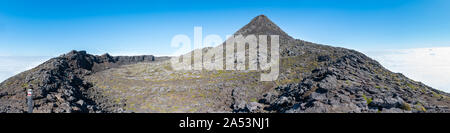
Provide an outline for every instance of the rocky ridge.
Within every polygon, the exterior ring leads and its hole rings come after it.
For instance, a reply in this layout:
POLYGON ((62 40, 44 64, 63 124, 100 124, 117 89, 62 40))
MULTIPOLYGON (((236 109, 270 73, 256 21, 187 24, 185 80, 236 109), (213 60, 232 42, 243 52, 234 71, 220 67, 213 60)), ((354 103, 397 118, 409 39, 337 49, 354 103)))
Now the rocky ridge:
POLYGON ((120 56, 114 57, 107 54, 96 56, 88 54, 84 51, 71 51, 71 52, 49 60, 33 69, 21 73, 1 83, 0 88, 0 112, 26 112, 26 103, 25 99, 27 89, 33 89, 33 98, 35 107, 33 112, 53 112, 57 113, 62 112, 106 112, 111 111, 104 108, 101 103, 94 100, 97 100, 103 99, 101 95, 95 95, 95 90, 89 90, 89 88, 93 86, 89 83, 84 81, 83 77, 90 74, 111 68, 117 67, 121 65, 132 64, 140 62, 150 62, 155 61, 155 57, 150 55, 140 56, 120 56))

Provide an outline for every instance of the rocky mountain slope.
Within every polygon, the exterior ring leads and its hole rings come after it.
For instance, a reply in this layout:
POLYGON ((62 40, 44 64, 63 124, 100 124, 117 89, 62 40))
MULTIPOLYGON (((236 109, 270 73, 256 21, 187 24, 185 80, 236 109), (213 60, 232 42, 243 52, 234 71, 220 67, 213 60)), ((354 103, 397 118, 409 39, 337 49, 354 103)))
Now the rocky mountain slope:
MULTIPOLYGON (((280 75, 276 81, 266 82, 259 81, 259 75, 261 71, 230 71, 220 70, 208 71, 204 70, 180 71, 174 71, 168 58, 148 56, 126 57, 113 57, 106 54, 101 56, 90 55, 83 52, 74 51, 50 60, 35 68, 17 75, 0 84, 0 112, 26 112, 25 90, 31 87, 35 92, 35 112, 274 112, 287 113, 310 112, 450 112, 450 99, 448 94, 407 78, 399 73, 394 73, 386 69, 377 62, 359 52, 348 49, 317 44, 292 38, 264 15, 260 15, 235 33, 244 35, 280 35, 280 75)), ((205 51, 212 48, 204 48, 205 51)))
POLYGON ((33 69, 23 72, 1 83, 0 88, 0 112, 25 112, 26 108, 26 89, 33 89, 34 95, 33 99, 35 104, 34 112, 102 112, 105 110, 91 98, 96 98, 101 99, 101 96, 97 97, 91 92, 89 92, 89 88, 93 85, 81 79, 85 76, 96 72, 126 64, 132 64, 140 62, 151 62, 155 61, 155 56, 134 56, 130 57, 124 56, 113 57, 107 54, 100 56, 95 56, 88 54, 84 51, 71 51, 71 52, 49 60, 33 69))

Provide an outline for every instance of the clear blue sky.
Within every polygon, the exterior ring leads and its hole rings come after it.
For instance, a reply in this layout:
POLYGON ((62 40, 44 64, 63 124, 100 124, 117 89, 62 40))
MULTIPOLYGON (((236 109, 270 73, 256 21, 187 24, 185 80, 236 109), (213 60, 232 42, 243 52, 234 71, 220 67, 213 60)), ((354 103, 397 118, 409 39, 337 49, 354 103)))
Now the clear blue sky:
POLYGON ((392 49, 430 47, 450 46, 450 0, 306 0, 288 1, 278 0, 232 1, 228 0, 188 1, 173 1, 163 0, 159 1, 109 0, 0 0, 0 56, 56 56, 67 52, 73 49, 80 50, 86 50, 90 53, 99 54, 107 52, 121 54, 149 54, 162 55, 171 54, 174 50, 170 45, 171 38, 177 34, 186 34, 192 36, 194 26, 203 26, 203 35, 210 34, 218 34, 223 37, 236 31, 247 23, 254 17, 260 14, 265 14, 289 34, 295 38, 301 39, 318 43, 344 47, 361 50, 376 49, 392 49))

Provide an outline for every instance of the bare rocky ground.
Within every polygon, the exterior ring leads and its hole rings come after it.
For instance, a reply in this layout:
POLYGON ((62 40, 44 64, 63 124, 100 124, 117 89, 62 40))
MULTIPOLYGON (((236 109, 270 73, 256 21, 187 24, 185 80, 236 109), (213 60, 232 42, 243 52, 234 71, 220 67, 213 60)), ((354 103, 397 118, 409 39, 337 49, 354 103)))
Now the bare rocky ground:
POLYGON ((204 70, 190 71, 174 71, 167 57, 140 56, 126 57, 115 57, 107 55, 96 56, 88 54, 82 51, 74 51, 50 60, 35 68, 17 75, 0 84, 0 112, 26 112, 25 90, 29 88, 34 90, 35 112, 120 112, 204 112, 291 113, 328 112, 357 113, 364 112, 375 113, 379 112, 390 113, 450 112, 450 95, 408 78, 399 73, 393 73, 363 54, 353 50, 317 44, 292 38, 284 32, 265 16, 261 15, 255 18, 251 22, 235 33, 244 35, 280 35, 280 75, 276 81, 264 82, 259 81, 260 71, 208 71, 204 70))
POLYGON ((96 90, 101 90, 104 94, 113 96, 114 104, 121 104, 126 105, 120 110, 125 110, 131 112, 232 112, 230 106, 235 102, 232 96, 233 91, 243 91, 247 95, 238 100, 245 100, 245 102, 256 102, 265 93, 270 90, 269 83, 258 82, 256 78, 259 73, 253 72, 217 71, 174 71, 171 67, 170 63, 167 59, 166 61, 147 63, 142 63, 131 65, 126 65, 119 68, 111 69, 86 77, 87 81, 92 82, 96 90))

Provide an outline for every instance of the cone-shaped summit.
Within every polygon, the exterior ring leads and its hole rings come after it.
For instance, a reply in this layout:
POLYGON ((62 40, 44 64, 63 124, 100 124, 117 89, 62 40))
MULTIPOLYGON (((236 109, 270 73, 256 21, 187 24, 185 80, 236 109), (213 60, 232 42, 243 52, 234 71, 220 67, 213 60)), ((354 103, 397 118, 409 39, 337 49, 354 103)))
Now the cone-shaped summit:
POLYGON ((279 35, 281 39, 282 38, 289 39, 294 39, 287 34, 279 27, 268 18, 267 16, 263 15, 259 15, 251 20, 250 22, 235 33, 235 35, 236 35, 240 34, 245 36, 250 34, 259 35, 279 35))

